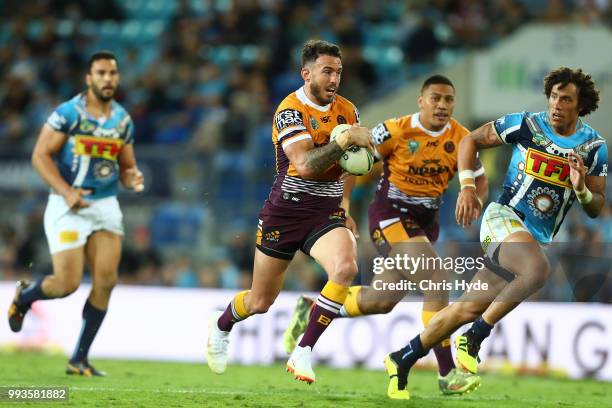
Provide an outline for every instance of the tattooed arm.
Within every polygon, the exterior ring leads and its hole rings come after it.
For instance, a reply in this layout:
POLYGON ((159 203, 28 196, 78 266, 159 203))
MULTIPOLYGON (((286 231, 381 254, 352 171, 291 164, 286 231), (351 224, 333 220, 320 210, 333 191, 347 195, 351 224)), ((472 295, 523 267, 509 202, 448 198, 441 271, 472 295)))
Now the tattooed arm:
POLYGON ((302 178, 309 179, 315 178, 327 171, 341 156, 345 149, 354 144, 360 146, 371 148, 369 133, 368 128, 354 126, 341 134, 337 139, 321 147, 315 147, 311 139, 301 140, 285 147, 285 153, 302 178))

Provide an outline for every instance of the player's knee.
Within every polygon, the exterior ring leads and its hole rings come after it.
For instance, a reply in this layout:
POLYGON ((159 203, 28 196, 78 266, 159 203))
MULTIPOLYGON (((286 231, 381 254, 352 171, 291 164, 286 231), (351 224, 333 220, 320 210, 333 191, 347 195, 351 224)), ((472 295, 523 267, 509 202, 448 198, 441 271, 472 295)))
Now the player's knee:
POLYGON ((527 275, 529 276, 530 283, 530 287, 536 288, 540 288, 544 286, 547 281, 549 277, 551 272, 549 263, 544 259, 537 261, 529 263, 530 269, 527 275))
POLYGON ((80 279, 70 278, 64 278, 59 281, 58 294, 57 292, 58 297, 64 297, 69 295, 75 292, 78 288, 80 284, 80 279))
POLYGON ((396 305, 397 303, 393 301, 389 300, 384 300, 386 301, 380 301, 376 303, 376 309, 378 314, 386 314, 392 311, 396 305))
POLYGON ((101 290, 106 292, 110 292, 116 285, 118 281, 117 273, 109 273, 107 274, 103 274, 94 284, 97 288, 101 290))
POLYGON ((249 307, 249 312, 252 314, 262 314, 267 312, 274 301, 270 299, 262 298, 258 298, 260 299, 251 299, 251 301, 249 307))
POLYGON ((479 304, 468 302, 456 302, 451 306, 455 311, 455 319, 461 323, 465 323, 475 321, 482 313, 486 308, 481 307, 479 304))
POLYGON ((347 259, 338 262, 335 268, 333 276, 332 275, 333 280, 341 284, 348 285, 352 282, 353 278, 357 275, 358 270, 357 265, 355 260, 351 259, 347 259))

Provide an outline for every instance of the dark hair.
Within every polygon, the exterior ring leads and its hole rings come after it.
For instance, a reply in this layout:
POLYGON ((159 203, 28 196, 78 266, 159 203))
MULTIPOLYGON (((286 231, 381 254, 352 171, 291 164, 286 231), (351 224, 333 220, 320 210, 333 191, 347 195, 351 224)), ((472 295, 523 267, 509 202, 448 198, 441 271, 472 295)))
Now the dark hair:
POLYGON ((88 64, 88 72, 91 71, 92 66, 95 61, 104 59, 109 60, 115 60, 117 63, 117 59, 114 53, 110 51, 106 50, 102 50, 94 53, 89 57, 88 64))
POLYGON ((560 67, 550 72, 544 79, 544 92, 547 98, 550 98, 552 88, 559 83, 559 88, 563 88, 571 82, 577 87, 578 95, 579 116, 584 116, 598 109, 599 91, 595 88, 595 84, 590 75, 583 72, 581 68, 573 69, 566 67, 560 67))
POLYGON ((425 80, 423 84, 421 89, 421 93, 428 87, 435 84, 439 84, 448 85, 455 89, 453 84, 450 80, 450 79, 445 76, 437 74, 429 77, 425 80))
POLYGON ((321 40, 308 40, 304 45, 302 51, 302 68, 308 63, 313 62, 321 55, 327 55, 339 58, 341 59, 342 57, 340 49, 337 45, 321 40))

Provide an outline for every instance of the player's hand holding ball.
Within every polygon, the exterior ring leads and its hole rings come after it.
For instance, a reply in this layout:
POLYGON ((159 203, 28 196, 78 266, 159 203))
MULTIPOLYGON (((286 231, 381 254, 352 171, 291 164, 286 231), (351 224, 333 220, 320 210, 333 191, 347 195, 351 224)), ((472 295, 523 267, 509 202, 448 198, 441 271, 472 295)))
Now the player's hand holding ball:
POLYGON ((372 152, 373 148, 368 128, 344 124, 340 124, 333 129, 330 138, 331 141, 335 141, 344 151, 338 162, 341 167, 350 174, 357 175, 363 175, 368 173, 373 167, 374 159, 372 152))

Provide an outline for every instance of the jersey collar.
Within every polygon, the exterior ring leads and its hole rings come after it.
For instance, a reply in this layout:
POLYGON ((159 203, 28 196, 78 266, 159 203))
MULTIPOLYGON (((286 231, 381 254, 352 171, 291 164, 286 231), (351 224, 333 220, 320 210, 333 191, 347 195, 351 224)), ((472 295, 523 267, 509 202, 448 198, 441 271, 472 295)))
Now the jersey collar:
POLYGON ((316 104, 309 99, 306 95, 304 89, 303 85, 301 88, 300 88, 296 91, 296 95, 300 101, 304 104, 312 107, 320 111, 325 112, 329 111, 330 107, 331 107, 331 103, 324 106, 323 106, 316 104))
POLYGON ((432 131, 424 127, 420 121, 420 112, 416 112, 418 113, 413 114, 411 118, 411 127, 415 128, 419 128, 427 134, 433 137, 437 137, 441 135, 449 129, 450 129, 451 125, 450 126, 450 121, 446 124, 444 128, 439 131, 432 131))

